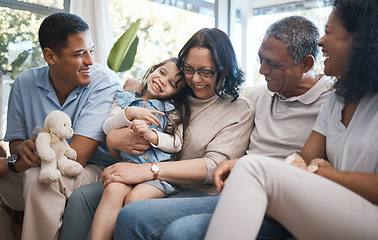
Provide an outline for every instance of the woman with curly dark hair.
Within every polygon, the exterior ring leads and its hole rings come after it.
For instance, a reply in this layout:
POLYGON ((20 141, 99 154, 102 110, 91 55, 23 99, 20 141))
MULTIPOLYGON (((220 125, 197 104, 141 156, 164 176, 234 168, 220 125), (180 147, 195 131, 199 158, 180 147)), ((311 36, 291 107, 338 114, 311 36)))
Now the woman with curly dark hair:
POLYGON ((306 161, 294 166, 271 158, 254 155, 247 155, 239 160, 230 174, 230 169, 218 168, 214 174, 215 186, 223 190, 206 235, 206 239, 254 239, 258 234, 264 215, 268 215, 282 224, 297 239, 378 239, 378 150, 377 146, 378 138, 378 26, 378 0, 337 0, 333 2, 334 8, 325 27, 325 34, 318 42, 326 58, 324 71, 326 75, 337 77, 335 89, 321 109, 311 135, 304 146, 297 161, 306 161), (245 187, 243 192, 238 187, 243 183, 245 187))
MULTIPOLYGON (((345 99, 345 103, 358 102, 368 93, 372 93, 373 94, 378 92, 378 41, 376 40, 378 36, 378 30, 377 26, 378 20, 377 13, 373 11, 378 11, 375 6, 376 1, 345 1, 335 0, 334 5, 337 10, 339 19, 348 32, 352 35, 353 41, 352 51, 349 52, 350 56, 344 60, 349 59, 345 66, 346 70, 346 74, 342 75, 334 75, 339 79, 335 84, 336 93, 345 99)), ((318 44, 324 48, 322 40, 318 44)), ((334 49, 329 51, 336 51, 334 49)))
MULTIPOLYGON (((105 169, 103 175, 106 181, 115 181, 130 184, 136 184, 140 181, 145 181, 154 177, 158 179, 181 185, 196 185, 189 188, 202 192, 208 193, 216 191, 214 187, 207 185, 212 183, 212 174, 219 162, 242 156, 248 147, 249 137, 252 130, 254 112, 249 100, 238 94, 238 89, 244 81, 243 73, 237 63, 237 59, 231 42, 224 32, 216 28, 205 28, 198 31, 191 37, 180 51, 178 57, 178 67, 182 70, 187 85, 183 92, 190 114, 186 114, 188 122, 184 126, 184 136, 180 159, 186 161, 162 162, 157 164, 159 169, 155 170, 148 164, 117 163, 105 169), (105 178, 113 172, 118 178, 105 178), (116 174, 121 171, 121 175, 116 174)), ((113 135, 111 131, 107 137, 107 146, 111 149, 122 150, 117 142, 125 143, 125 140, 113 135)))

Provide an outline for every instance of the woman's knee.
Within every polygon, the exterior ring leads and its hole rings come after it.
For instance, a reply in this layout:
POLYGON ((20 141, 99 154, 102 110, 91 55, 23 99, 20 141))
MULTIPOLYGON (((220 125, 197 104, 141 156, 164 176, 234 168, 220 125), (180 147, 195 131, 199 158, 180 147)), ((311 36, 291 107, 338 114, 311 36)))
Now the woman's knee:
POLYGON ((158 201, 162 199, 148 199, 146 200, 136 201, 126 205, 121 209, 118 215, 117 220, 116 227, 125 228, 133 228, 144 225, 146 223, 153 222, 161 217, 161 212, 162 214, 161 207, 165 205, 160 201, 158 201))
POLYGON ((115 236, 114 238, 115 240, 124 238, 122 237, 127 235, 129 239, 156 239, 164 232, 167 223, 171 217, 169 216, 169 212, 166 211, 167 205, 165 199, 148 199, 130 203, 122 208, 118 215, 116 223, 115 236))
POLYGON ((167 228, 162 236, 162 240, 173 240, 177 239, 188 240, 204 239, 206 232, 212 216, 212 214, 198 214, 194 215, 191 215, 180 218, 172 222, 167 228))

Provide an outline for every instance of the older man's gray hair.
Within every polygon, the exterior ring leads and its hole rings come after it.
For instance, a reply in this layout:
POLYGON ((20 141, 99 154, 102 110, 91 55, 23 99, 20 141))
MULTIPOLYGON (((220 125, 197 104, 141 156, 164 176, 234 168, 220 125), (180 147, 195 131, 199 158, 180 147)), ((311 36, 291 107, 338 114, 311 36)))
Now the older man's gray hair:
POLYGON ((266 36, 273 37, 286 43, 288 52, 292 56, 295 63, 299 63, 307 55, 312 55, 315 60, 319 51, 317 44, 319 37, 319 33, 317 27, 310 21, 304 17, 300 16, 291 16, 282 19, 274 23, 268 28, 266 32, 266 36))

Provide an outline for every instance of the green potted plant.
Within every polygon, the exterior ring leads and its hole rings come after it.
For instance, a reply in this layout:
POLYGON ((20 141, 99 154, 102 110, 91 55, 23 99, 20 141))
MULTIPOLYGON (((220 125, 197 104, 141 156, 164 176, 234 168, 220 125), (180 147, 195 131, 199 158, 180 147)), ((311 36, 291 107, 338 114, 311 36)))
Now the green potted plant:
POLYGON ((130 69, 133 64, 137 50, 138 42, 139 44, 139 39, 137 35, 137 31, 139 30, 141 19, 137 19, 137 20, 130 25, 130 26, 124 33, 116 42, 113 46, 109 54, 107 62, 109 68, 116 72, 123 72, 130 69))

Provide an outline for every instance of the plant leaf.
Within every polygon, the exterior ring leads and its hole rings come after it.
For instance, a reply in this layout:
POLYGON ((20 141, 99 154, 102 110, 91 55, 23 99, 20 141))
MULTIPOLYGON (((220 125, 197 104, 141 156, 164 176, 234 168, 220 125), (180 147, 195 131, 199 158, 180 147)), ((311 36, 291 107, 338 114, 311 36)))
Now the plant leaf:
MULTIPOLYGON (((121 66, 124 61, 124 59, 128 56, 128 52, 137 36, 137 32, 139 29, 140 24, 141 20, 137 18, 136 22, 132 23, 128 29, 125 32, 117 41, 113 46, 108 57, 108 61, 107 61, 109 68, 116 72, 119 72, 121 66)), ((139 42, 137 41, 136 45, 139 42)))
POLYGON ((30 54, 32 50, 33 49, 27 49, 29 50, 25 50, 18 55, 15 60, 11 63, 12 69, 14 68, 21 67, 21 66, 25 61, 30 54))
POLYGON ((120 67, 119 66, 118 72, 123 72, 129 70, 132 66, 134 62, 135 56, 137 51, 137 47, 139 42, 139 38, 137 37, 136 37, 130 47, 126 54, 126 55, 123 60, 120 67))
POLYGON ((11 79, 15 79, 22 71, 22 65, 26 60, 31 53, 32 53, 32 49, 27 49, 29 50, 25 50, 18 55, 14 61, 10 64, 12 69, 10 72, 10 75, 11 79))

